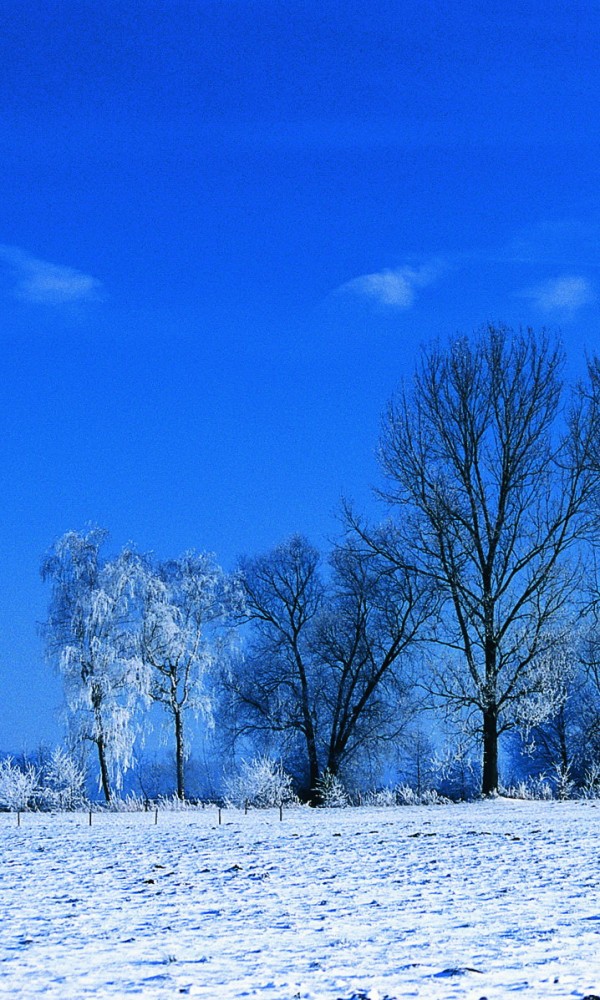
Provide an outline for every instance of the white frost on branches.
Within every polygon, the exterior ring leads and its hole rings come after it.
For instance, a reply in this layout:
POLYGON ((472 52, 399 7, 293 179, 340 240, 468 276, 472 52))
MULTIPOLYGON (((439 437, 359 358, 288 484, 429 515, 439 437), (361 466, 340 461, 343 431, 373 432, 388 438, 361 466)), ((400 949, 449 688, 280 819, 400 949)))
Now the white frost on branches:
POLYGON ((540 651, 533 659, 528 672, 527 685, 518 701, 517 723, 523 732, 526 742, 531 731, 556 714, 567 700, 570 686, 575 678, 579 659, 577 649, 579 636, 575 627, 566 627, 548 634, 540 644, 540 651))
POLYGON ((317 782, 317 790, 321 806, 328 808, 344 808, 350 805, 350 801, 347 793, 340 779, 330 771, 326 770, 317 782))
POLYGON ((184 701, 186 708, 202 715, 210 723, 212 704, 206 682, 216 658, 215 644, 211 641, 210 626, 225 615, 224 592, 224 576, 210 555, 188 552, 178 559, 154 567, 146 562, 143 579, 144 597, 142 632, 142 652, 145 663, 152 668, 148 678, 151 698, 170 705, 177 698, 184 701))
POLYGON ((123 774, 134 762, 134 710, 145 692, 144 665, 139 655, 135 630, 132 626, 140 567, 140 559, 128 548, 110 562, 101 557, 100 551, 107 533, 94 527, 86 533, 69 531, 56 543, 43 564, 42 575, 52 582, 52 597, 46 629, 47 648, 63 679, 69 726, 77 739, 91 741, 97 747, 99 767, 99 784, 108 800, 113 790, 121 787, 123 774))
POLYGON ((63 810, 72 810, 82 807, 86 802, 85 787, 85 770, 72 756, 60 747, 56 747, 52 752, 42 768, 40 779, 41 790, 38 797, 43 808, 63 810))
POLYGON ((0 806, 11 811, 20 811, 28 808, 35 796, 38 786, 38 776, 34 767, 30 765, 21 768, 14 764, 10 756, 0 761, 0 806))
POLYGON ((156 565, 149 559, 143 561, 143 589, 140 649, 147 672, 148 693, 151 700, 162 705, 174 737, 177 772, 177 794, 182 800, 185 796, 184 764, 189 752, 185 728, 185 719, 188 712, 201 717, 209 729, 214 725, 213 716, 212 682, 229 640, 228 619, 235 601, 235 585, 229 582, 210 554, 188 551, 178 559, 156 565))
POLYGON ((238 773, 225 780, 225 799, 228 805, 240 808, 247 805, 257 808, 271 808, 286 804, 294 804, 298 801, 293 791, 292 779, 284 770, 281 762, 265 756, 260 756, 248 761, 242 759, 238 773))

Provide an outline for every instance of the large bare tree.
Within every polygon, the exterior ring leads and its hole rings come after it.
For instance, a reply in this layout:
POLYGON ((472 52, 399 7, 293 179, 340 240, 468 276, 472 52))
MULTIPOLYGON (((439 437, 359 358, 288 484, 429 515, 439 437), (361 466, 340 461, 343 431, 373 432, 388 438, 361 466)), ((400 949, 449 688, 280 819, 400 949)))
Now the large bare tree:
POLYGON ((238 734, 275 739, 289 756, 295 752, 302 762, 307 799, 319 801, 319 781, 324 773, 338 774, 340 767, 369 747, 406 726, 410 684, 405 669, 406 653, 424 634, 424 627, 434 611, 430 583, 394 567, 365 547, 357 545, 357 539, 333 550, 329 571, 322 574, 318 552, 303 538, 297 535, 268 554, 243 561, 240 578, 245 597, 245 617, 251 628, 245 660, 228 679, 234 730, 238 734))
POLYGON ((455 336, 445 348, 434 346, 424 349, 411 386, 398 393, 385 414, 380 453, 387 484, 383 496, 400 515, 369 539, 374 549, 398 564, 411 549, 411 569, 416 575, 433 581, 443 599, 445 612, 438 638, 449 650, 436 674, 436 690, 449 704, 478 715, 483 754, 482 793, 498 789, 498 737, 517 720, 521 705, 542 700, 550 682, 551 646, 558 640, 578 582, 578 542, 586 530, 586 511, 599 482, 590 460, 598 425, 595 401, 582 392, 565 399, 562 381, 564 362, 560 346, 546 335, 489 326, 471 337, 455 336))
POLYGON ((437 605, 436 596, 429 581, 412 573, 403 564, 392 567, 379 556, 360 545, 358 537, 350 537, 345 544, 333 549, 327 604, 316 625, 312 646, 322 672, 320 703, 325 770, 336 775, 341 765, 365 749, 398 740, 405 732, 418 706, 415 690, 411 653, 430 636, 437 605))
POLYGON ((302 536, 296 536, 267 554, 242 560, 239 577, 244 595, 244 620, 252 626, 246 654, 227 681, 232 701, 232 728, 236 734, 275 739, 289 752, 296 750, 305 763, 306 772, 304 779, 308 796, 316 789, 320 773, 318 755, 315 698, 315 668, 310 641, 311 632, 324 604, 324 587, 319 571, 319 553, 302 536))

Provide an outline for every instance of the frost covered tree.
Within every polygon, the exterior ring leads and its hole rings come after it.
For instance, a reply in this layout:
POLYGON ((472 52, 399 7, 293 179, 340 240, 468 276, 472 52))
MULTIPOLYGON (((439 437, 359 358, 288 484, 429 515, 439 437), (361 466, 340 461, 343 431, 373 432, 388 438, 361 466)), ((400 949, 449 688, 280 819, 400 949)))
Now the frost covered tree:
POLYGON ((108 533, 97 527, 84 532, 69 531, 57 541, 47 555, 42 566, 42 575, 52 586, 49 614, 44 629, 47 653, 60 672, 64 685, 69 726, 76 740, 90 742, 96 748, 99 770, 100 786, 107 802, 112 798, 114 788, 119 788, 123 773, 132 765, 135 736, 134 715, 144 688, 143 665, 137 653, 134 627, 136 590, 139 573, 139 558, 127 548, 110 561, 100 553, 108 533))
POLYGON ((248 761, 242 760, 236 773, 228 777, 225 782, 225 795, 227 803, 239 808, 246 805, 258 808, 271 808, 279 806, 296 804, 298 800, 294 794, 292 778, 285 771, 281 762, 263 755, 248 761))
POLYGON ((411 726, 403 738, 401 746, 402 755, 400 761, 400 770, 403 781, 414 790, 418 798, 423 793, 431 789, 433 784, 434 770, 433 762, 435 754, 435 746, 432 736, 425 731, 417 722, 416 726, 411 726))
POLYGON ((226 647, 228 615, 235 598, 235 585, 228 582, 211 555, 189 551, 177 559, 155 565, 150 559, 145 560, 140 635, 140 648, 144 663, 149 669, 149 691, 151 699, 162 706, 172 727, 176 762, 176 782, 178 798, 185 799, 185 764, 187 753, 185 730, 185 719, 188 714, 200 714, 210 723, 212 714, 211 685, 213 670, 223 655, 226 647))
POLYGON ((319 798, 319 804, 327 808, 346 808, 350 803, 349 797, 339 777, 326 769, 320 777, 318 782, 319 798))
POLYGON ((55 747, 43 762, 40 777, 40 788, 38 798, 42 807, 64 810, 73 810, 83 806, 86 800, 85 791, 85 769, 75 757, 60 747, 55 747))
POLYGON ((542 774, 553 777, 554 783, 562 778, 573 782, 576 787, 583 787, 587 773, 600 767, 600 686, 597 625, 593 625, 591 632, 583 635, 580 643, 575 643, 576 635, 570 636, 565 645, 565 654, 570 658, 566 669, 562 670, 562 685, 552 711, 542 720, 521 729, 517 746, 521 756, 519 763, 521 770, 534 776, 542 774))
POLYGON ((436 345, 424 350, 411 386, 398 393, 385 415, 380 454, 387 483, 383 496, 399 516, 369 537, 374 549, 397 565, 399 552, 413 551, 410 567, 416 576, 433 581, 444 601, 444 613, 438 639, 448 650, 436 675, 436 693, 459 710, 477 713, 482 749, 482 792, 491 793, 498 787, 498 743, 500 735, 515 722, 520 703, 541 691, 544 675, 537 667, 555 640, 555 620, 565 617, 578 584, 575 550, 586 526, 585 512, 598 484, 598 472, 591 468, 592 447, 599 427, 595 400, 573 395, 566 400, 561 380, 564 363, 561 349, 546 336, 490 326, 471 338, 455 336, 445 350, 436 345))
POLYGON ((32 764, 26 764, 22 767, 17 766, 10 756, 0 761, 0 806, 11 811, 21 811, 27 809, 32 803, 38 789, 39 776, 32 764))

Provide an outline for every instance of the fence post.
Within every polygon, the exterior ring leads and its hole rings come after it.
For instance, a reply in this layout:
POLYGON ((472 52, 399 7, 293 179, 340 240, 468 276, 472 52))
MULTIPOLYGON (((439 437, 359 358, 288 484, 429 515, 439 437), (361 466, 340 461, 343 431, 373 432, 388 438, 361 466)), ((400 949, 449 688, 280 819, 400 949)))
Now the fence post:
POLYGON ((158 821, 158 809, 155 809, 155 814, 154 825, 157 825, 158 821))
POLYGON ((283 819, 283 805, 284 804, 280 803, 279 808, 279 818, 281 822, 283 819))
POLYGON ((218 808, 218 825, 221 825, 222 823, 222 811, 220 805, 218 808))
POLYGON ((21 825, 21 813, 19 809, 17 812, 17 826, 20 827, 21 825))
POLYGON ((92 824, 92 811, 90 808, 89 813, 89 819, 88 824, 91 828, 92 824))

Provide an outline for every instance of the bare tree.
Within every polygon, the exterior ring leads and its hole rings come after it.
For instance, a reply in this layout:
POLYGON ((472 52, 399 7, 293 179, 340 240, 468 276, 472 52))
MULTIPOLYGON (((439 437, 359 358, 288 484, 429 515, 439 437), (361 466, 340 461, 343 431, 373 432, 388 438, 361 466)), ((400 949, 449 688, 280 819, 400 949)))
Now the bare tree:
POLYGON ((436 612, 436 599, 429 582, 409 572, 404 565, 392 567, 379 556, 359 545, 357 538, 352 538, 345 545, 335 548, 331 557, 332 573, 326 606, 318 620, 312 642, 315 656, 324 667, 320 700, 326 771, 337 776, 341 764, 368 746, 372 748, 391 739, 397 740, 406 729, 417 707, 414 678, 407 668, 410 653, 431 634, 431 625, 436 612))
POLYGON ((546 336, 490 326, 472 338, 454 337, 445 351, 436 346, 424 350, 411 387, 394 398, 385 416, 380 453, 387 484, 383 496, 402 517, 368 537, 373 548, 396 565, 399 551, 412 551, 412 572, 435 583, 444 602, 445 615, 438 636, 449 652, 437 675, 436 692, 458 709, 478 712, 483 754, 482 792, 491 794, 498 786, 498 737, 514 723, 521 701, 543 695, 547 677, 539 665, 556 639, 556 622, 566 614, 578 582, 576 544, 586 529, 586 510, 599 481, 591 465, 591 450, 598 427, 595 401, 573 395, 565 412, 561 380, 563 357, 559 347, 546 336))
POLYGON ((334 550, 327 584, 319 571, 319 553, 298 535, 266 556, 243 561, 241 579, 245 592, 246 616, 253 628, 244 668, 231 676, 229 683, 235 702, 235 722, 238 733, 279 735, 289 751, 301 746, 305 763, 307 799, 318 801, 322 774, 338 775, 341 765, 386 736, 396 735, 406 725, 409 681, 403 670, 405 653, 422 636, 423 628, 432 613, 431 587, 426 583, 390 566, 366 548, 349 543, 334 550))
POLYGON ((241 560, 240 579, 244 594, 244 620, 252 624, 252 634, 246 658, 228 678, 228 687, 233 700, 233 724, 238 735, 277 734, 288 750, 298 743, 306 765, 306 780, 309 794, 315 790, 320 773, 317 740, 315 665, 310 637, 315 620, 323 607, 324 587, 319 572, 319 554, 303 537, 295 536, 266 555, 241 560))

